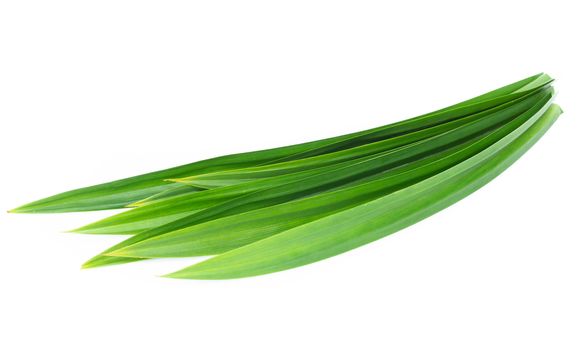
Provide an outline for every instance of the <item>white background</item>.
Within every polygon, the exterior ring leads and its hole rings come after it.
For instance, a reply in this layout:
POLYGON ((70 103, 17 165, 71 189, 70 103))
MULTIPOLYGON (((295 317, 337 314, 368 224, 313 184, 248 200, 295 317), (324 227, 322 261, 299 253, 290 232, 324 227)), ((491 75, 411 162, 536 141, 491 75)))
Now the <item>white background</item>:
POLYGON ((262 277, 217 282, 162 279, 155 276, 189 265, 194 259, 157 261, 81 271, 80 263, 122 238, 71 234, 61 232, 105 216, 108 212, 46 215, 0 214, 0 348, 5 349, 570 349, 580 349, 580 238, 578 205, 579 97, 578 14, 573 1, 424 1, 143 1, 2 1, 0 4, 0 146, 2 158, 0 209, 7 209, 54 193, 215 156, 313 140, 385 124, 437 109, 542 71, 557 77, 558 99, 566 113, 530 152, 492 183, 460 203, 408 229, 357 250, 306 267, 262 277))

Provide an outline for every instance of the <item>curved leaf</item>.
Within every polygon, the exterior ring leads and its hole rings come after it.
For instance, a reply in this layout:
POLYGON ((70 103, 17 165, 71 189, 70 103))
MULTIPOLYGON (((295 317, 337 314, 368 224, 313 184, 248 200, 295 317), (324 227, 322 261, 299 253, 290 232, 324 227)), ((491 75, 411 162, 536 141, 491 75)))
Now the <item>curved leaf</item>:
POLYGON ((314 262, 342 253, 386 236, 411 225, 455 203, 485 185, 512 164, 542 136, 562 112, 558 106, 552 105, 538 121, 535 117, 518 129, 524 133, 515 131, 500 141, 473 157, 445 171, 416 184, 381 198, 339 213, 287 231, 228 252, 171 274, 166 277, 196 279, 223 279, 247 277, 285 270, 314 262), (531 121, 532 125, 529 129, 525 129, 531 121))
POLYGON ((415 118, 381 127, 332 138, 295 145, 259 151, 242 153, 214 158, 167 169, 124 179, 65 192, 30 203, 11 210, 15 213, 48 213, 110 209, 121 208, 143 199, 173 188, 174 184, 166 183, 163 179, 184 177, 212 172, 304 158, 354 147, 438 124, 491 108, 527 94, 542 86, 548 85, 553 79, 544 74, 539 74, 453 106, 415 118))

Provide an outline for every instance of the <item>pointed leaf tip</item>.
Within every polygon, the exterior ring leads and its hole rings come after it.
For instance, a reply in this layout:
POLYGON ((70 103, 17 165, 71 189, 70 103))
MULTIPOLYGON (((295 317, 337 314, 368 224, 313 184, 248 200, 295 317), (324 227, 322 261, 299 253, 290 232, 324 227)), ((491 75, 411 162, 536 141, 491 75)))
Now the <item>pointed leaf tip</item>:
POLYGON ((7 213, 13 213, 17 214, 26 213, 32 213, 35 211, 27 209, 26 210, 26 205, 18 207, 8 210, 7 209, 7 213))
POLYGON ((81 265, 81 270, 93 268, 98 266, 95 265, 93 264, 92 263, 90 260, 86 262, 81 265))

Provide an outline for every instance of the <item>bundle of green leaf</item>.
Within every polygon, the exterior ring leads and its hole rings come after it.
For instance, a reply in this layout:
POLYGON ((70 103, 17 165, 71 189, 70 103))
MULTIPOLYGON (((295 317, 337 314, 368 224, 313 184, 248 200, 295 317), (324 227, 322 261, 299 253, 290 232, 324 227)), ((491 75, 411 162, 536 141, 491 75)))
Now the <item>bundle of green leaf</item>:
POLYGON ((259 275, 297 267, 336 255, 381 238, 413 224, 453 204, 481 187, 502 172, 531 147, 547 130, 562 112, 553 102, 554 93, 549 75, 539 74, 452 106, 422 116, 360 132, 292 146, 219 157, 156 172, 63 193, 22 206, 11 211, 23 213, 52 213, 133 207, 113 216, 77 229, 72 232, 96 234, 127 234, 129 238, 90 259, 82 266, 93 267, 130 262, 150 258, 212 256, 208 259, 168 275, 170 277, 196 279, 226 279, 259 275))

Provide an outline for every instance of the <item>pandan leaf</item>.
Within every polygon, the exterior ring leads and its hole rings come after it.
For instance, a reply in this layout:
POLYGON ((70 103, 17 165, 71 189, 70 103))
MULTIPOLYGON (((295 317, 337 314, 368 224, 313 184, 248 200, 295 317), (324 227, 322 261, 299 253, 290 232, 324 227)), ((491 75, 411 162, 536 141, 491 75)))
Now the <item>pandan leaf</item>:
POLYGON ((552 96, 546 96, 544 100, 538 102, 534 108, 497 129, 489 133, 439 153, 409 163, 381 174, 379 179, 353 186, 277 205, 222 218, 177 230, 139 242, 107 254, 115 256, 148 258, 163 257, 177 257, 215 255, 253 242, 286 230, 361 204, 393 192, 432 176, 473 156, 511 133, 539 111, 544 110, 552 96))
POLYGON ((542 136, 562 112, 558 106, 552 104, 540 119, 532 118, 516 131, 473 157, 451 168, 418 183, 378 199, 364 204, 298 227, 248 245, 235 249, 166 276, 175 278, 204 279, 224 279, 254 276, 290 269, 324 259, 350 250, 386 236, 420 221, 460 200, 483 186, 505 170, 533 145, 542 136))
POLYGON ((509 102, 484 111, 431 127, 399 136, 344 150, 325 154, 308 158, 265 165, 220 172, 207 173, 176 180, 181 183, 197 186, 201 186, 210 188, 214 187, 229 186, 258 179, 298 172, 323 166, 347 161, 353 159, 359 159, 364 156, 376 154, 435 136, 469 123, 476 120, 484 118, 491 114, 527 99, 539 98, 537 89, 534 92, 509 102))
POLYGON ((334 151, 351 147, 362 144, 366 141, 374 141, 379 140, 385 137, 390 137, 403 133, 421 129, 425 127, 432 126, 471 114, 477 113, 523 96, 533 91, 548 85, 554 80, 551 77, 542 73, 526 79, 457 104, 434 112, 385 126, 356 133, 357 137, 348 137, 343 140, 336 140, 337 142, 329 146, 325 146, 286 157, 276 161, 277 162, 304 158, 326 153, 332 148, 330 151, 334 151))
MULTIPOLYGON (((271 172, 269 177, 258 178, 244 186, 243 181, 221 190, 215 189, 198 193, 194 191, 170 196, 168 200, 159 199, 147 206, 113 216, 74 230, 72 232, 96 234, 135 234, 151 228, 166 224, 193 213, 228 201, 236 197, 279 185, 301 180, 314 175, 328 173, 334 169, 358 163, 366 159, 371 159, 378 154, 385 154, 390 157, 386 151, 399 149, 402 153, 406 153, 405 149, 401 147, 418 141, 425 140, 479 120, 489 125, 494 123, 495 118, 511 118, 513 113, 517 113, 528 108, 547 94, 547 87, 524 97, 479 113, 441 125, 378 142, 346 150, 296 161, 292 161, 271 166, 284 170, 271 172), (302 164, 308 162, 306 170, 298 171, 295 166, 288 167, 287 164, 302 164), (319 158, 333 158, 334 162, 325 161, 319 158), (374 151, 368 153, 369 148, 374 151), (377 149, 384 151, 377 153, 377 149)), ((262 166, 255 169, 263 169, 262 166)))
POLYGON ((350 148, 447 122, 464 116, 482 111, 523 96, 550 83, 552 79, 544 74, 540 74, 444 109, 405 121, 355 133, 312 142, 260 151, 243 153, 214 158, 146 174, 62 193, 27 204, 12 210, 15 213, 48 213, 97 210, 120 208, 167 190, 175 188, 175 184, 165 183, 164 179, 186 177, 206 173, 247 167, 305 158, 350 148))
MULTIPOLYGON (((483 134, 532 108, 538 108, 538 102, 544 101, 552 95, 551 89, 544 89, 536 94, 542 99, 532 98, 526 99, 509 107, 499 110, 483 119, 477 120, 437 136, 410 145, 404 146, 347 166, 333 166, 334 170, 323 169, 318 174, 289 181, 293 176, 300 177, 302 173, 280 176, 287 179, 281 185, 254 192, 208 208, 155 228, 140 233, 124 241, 105 251, 100 255, 110 253, 143 240, 158 236, 162 234, 216 219, 282 203, 336 188, 348 183, 370 176, 394 167, 403 165, 407 162, 431 155, 468 140, 472 137, 483 134)), ((212 191, 199 192, 200 196, 212 191)), ((93 267, 93 263, 84 267, 93 267)))
POLYGON ((471 99, 421 116, 371 129, 331 138, 290 146, 224 156, 63 193, 16 208, 13 212, 42 213, 127 208, 125 211, 72 231, 96 234, 127 234, 132 236, 84 263, 85 268, 125 263, 151 258, 158 258, 214 255, 210 259, 167 276, 176 278, 219 279, 254 276, 301 266, 342 253, 390 234, 421 220, 458 201, 484 185, 508 167, 541 137, 561 113, 560 107, 551 104, 554 96, 551 76, 539 74, 471 99))

